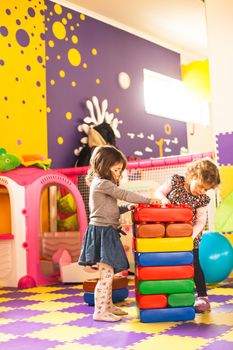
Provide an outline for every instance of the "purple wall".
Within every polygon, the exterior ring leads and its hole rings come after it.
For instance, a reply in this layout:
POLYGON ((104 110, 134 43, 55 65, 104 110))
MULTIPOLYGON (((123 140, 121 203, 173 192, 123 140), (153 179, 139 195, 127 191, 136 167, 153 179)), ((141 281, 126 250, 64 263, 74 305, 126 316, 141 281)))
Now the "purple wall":
POLYGON ((58 15, 54 10, 54 3, 46 1, 47 8, 45 16, 45 21, 47 29, 46 34, 47 76, 47 104, 49 109, 48 116, 48 138, 49 156, 52 160, 52 168, 74 166, 76 157, 72 151, 81 145, 80 140, 86 134, 78 132, 77 127, 89 113, 85 105, 86 100, 96 95, 100 102, 106 98, 108 102, 108 111, 113 113, 118 120, 122 121, 118 128, 122 138, 117 139, 117 146, 128 156, 136 156, 135 151, 141 152, 141 158, 146 159, 153 157, 176 155, 180 153, 181 147, 187 147, 186 128, 185 123, 153 116, 145 113, 143 97, 143 72, 144 68, 179 79, 181 78, 180 63, 180 58, 178 54, 126 32, 86 16, 84 21, 80 17, 79 13, 62 6, 62 13, 58 15), (121 71, 127 72, 131 79, 130 89, 124 90, 119 87, 117 77, 121 71), (76 48, 81 56, 81 63, 77 66, 72 66, 67 57, 70 48, 76 48), (162 139, 163 145, 160 152, 156 142, 162 139), (74 44, 71 39, 74 34, 78 38, 78 42, 74 44), (65 77, 59 77, 59 70, 65 71, 65 77), (73 114, 71 119, 66 118, 67 111, 73 114), (91 54, 94 47, 97 51, 97 55, 91 54), (152 152, 146 152, 145 147, 151 148, 152 152), (135 134, 133 140, 127 133, 135 134), (63 141, 59 144, 57 140, 61 136, 63 141), (96 84, 96 78, 100 78, 100 84, 96 84), (71 86, 72 81, 77 82, 75 87, 71 86), (136 136, 142 133, 142 138, 136 136), (55 84, 50 84, 53 79, 55 84), (119 112, 115 113, 118 107, 119 112), (66 33, 64 38, 64 29, 66 33))

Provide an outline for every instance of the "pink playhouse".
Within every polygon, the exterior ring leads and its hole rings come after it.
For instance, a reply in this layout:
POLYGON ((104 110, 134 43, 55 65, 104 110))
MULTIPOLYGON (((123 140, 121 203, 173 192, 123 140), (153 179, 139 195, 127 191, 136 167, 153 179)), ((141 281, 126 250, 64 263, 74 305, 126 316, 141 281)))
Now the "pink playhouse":
MULTIPOLYGON (((19 280, 26 276, 30 278, 35 285, 46 284, 56 282, 58 278, 64 282, 82 282, 87 275, 77 264, 83 235, 87 225, 87 218, 82 198, 76 185, 66 176, 58 172, 31 167, 32 168, 20 168, 0 174, 1 196, 9 195, 10 207, 11 232, 0 234, 0 285, 14 287, 18 285, 19 280), (45 232, 41 231, 40 223, 41 217, 41 202, 42 192, 52 186, 59 186, 64 188, 71 193, 77 205, 78 230, 70 232, 45 232), (56 271, 60 267, 60 272, 56 271), (56 263, 60 266, 56 267, 56 263)), ((52 215, 52 207, 49 214, 52 215)))

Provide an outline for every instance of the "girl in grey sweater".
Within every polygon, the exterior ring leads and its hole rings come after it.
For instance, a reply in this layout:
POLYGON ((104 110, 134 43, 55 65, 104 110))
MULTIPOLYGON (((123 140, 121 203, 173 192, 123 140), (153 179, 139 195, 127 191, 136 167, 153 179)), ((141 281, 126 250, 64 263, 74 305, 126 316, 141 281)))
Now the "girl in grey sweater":
POLYGON ((112 303, 112 283, 114 274, 125 270, 129 268, 129 264, 122 244, 120 239, 119 228, 119 223, 120 215, 135 207, 131 204, 119 207, 117 203, 117 199, 132 203, 158 204, 158 200, 148 198, 132 192, 121 189, 118 186, 121 175, 126 166, 127 162, 125 157, 119 150, 112 146, 105 145, 96 148, 94 151, 90 161, 91 166, 86 179, 90 189, 89 201, 90 219, 89 224, 84 236, 81 253, 79 260, 79 264, 85 266, 92 266, 97 264, 100 274, 100 278, 95 289, 95 308, 93 318, 95 320, 111 322, 119 321, 121 316, 128 314, 112 303))

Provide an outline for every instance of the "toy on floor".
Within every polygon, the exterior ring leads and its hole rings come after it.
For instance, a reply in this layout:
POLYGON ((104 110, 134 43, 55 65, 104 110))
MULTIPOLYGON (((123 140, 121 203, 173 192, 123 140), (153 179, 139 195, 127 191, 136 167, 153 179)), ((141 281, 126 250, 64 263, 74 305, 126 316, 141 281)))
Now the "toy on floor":
POLYGON ((21 277, 18 282, 18 288, 21 289, 33 288, 36 287, 36 283, 33 277, 32 277, 28 275, 21 277))
MULTIPOLYGON (((113 303, 121 302, 122 301, 128 297, 128 280, 126 277, 120 276, 114 276, 112 287, 112 299, 113 303)), ((86 303, 91 306, 94 305, 94 290, 96 285, 98 281, 98 279, 88 279, 90 280, 85 280, 83 284, 84 295, 83 296, 86 303)))
POLYGON ((201 240, 199 253, 200 263, 204 273, 206 282, 209 283, 217 283, 222 281, 226 279, 230 274, 233 268, 233 248, 230 242, 224 235, 217 232, 205 232, 201 240))
POLYGON ((193 250, 192 229, 192 209, 186 206, 176 206, 168 205, 165 207, 158 206, 140 205, 133 212, 134 224, 136 272, 136 299, 139 310, 140 321, 145 323, 152 322, 166 322, 191 320, 195 318, 194 303, 194 270, 192 265, 193 259, 192 248, 193 250))
POLYGON ((59 267, 60 275, 60 279, 62 283, 68 283, 83 282, 86 278, 90 276, 93 278, 98 278, 99 276, 99 271, 97 270, 88 271, 88 272, 82 267, 78 265, 77 260, 76 262, 72 262, 72 258, 68 251, 64 248, 63 251, 61 249, 60 254, 57 255, 59 267))

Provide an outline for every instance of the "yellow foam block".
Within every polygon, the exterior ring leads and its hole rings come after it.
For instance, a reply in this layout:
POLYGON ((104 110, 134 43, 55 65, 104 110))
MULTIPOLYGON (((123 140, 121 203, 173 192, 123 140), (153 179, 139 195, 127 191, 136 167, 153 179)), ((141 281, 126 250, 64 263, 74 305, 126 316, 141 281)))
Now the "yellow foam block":
POLYGON ((233 180, 232 182, 233 174, 233 166, 221 166, 220 169, 221 183, 220 188, 220 192, 221 198, 222 200, 228 196, 233 190, 233 180))
POLYGON ((224 233, 224 235, 230 242, 233 247, 233 233, 224 233))
POLYGON ((175 238, 136 238, 135 242, 136 250, 139 252, 168 252, 187 251, 191 251, 193 248, 193 241, 192 237, 177 237, 175 238))
MULTIPOLYGON (((233 248, 233 233, 225 233, 224 236, 228 239, 232 246, 233 248)), ((229 278, 233 278, 233 269, 232 271, 228 277, 229 278)))

